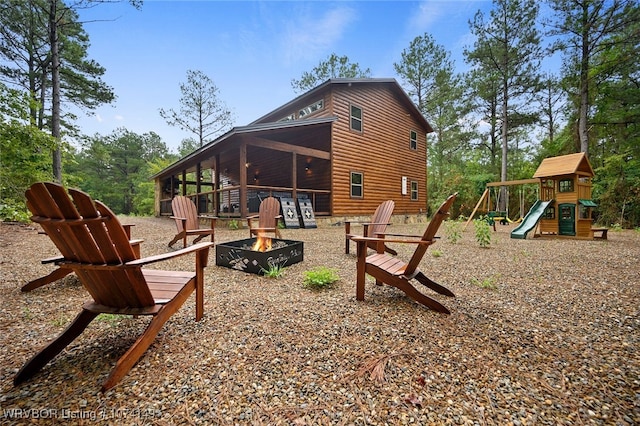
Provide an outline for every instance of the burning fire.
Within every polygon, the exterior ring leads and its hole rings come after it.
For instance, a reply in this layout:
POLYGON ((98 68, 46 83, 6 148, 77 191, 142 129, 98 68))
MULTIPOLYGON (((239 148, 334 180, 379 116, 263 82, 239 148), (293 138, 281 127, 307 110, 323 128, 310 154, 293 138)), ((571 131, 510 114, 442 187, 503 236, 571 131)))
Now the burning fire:
POLYGON ((263 234, 258 234, 257 237, 256 241, 252 247, 252 251, 256 251, 264 252, 272 249, 272 242, 271 238, 267 237, 263 234))

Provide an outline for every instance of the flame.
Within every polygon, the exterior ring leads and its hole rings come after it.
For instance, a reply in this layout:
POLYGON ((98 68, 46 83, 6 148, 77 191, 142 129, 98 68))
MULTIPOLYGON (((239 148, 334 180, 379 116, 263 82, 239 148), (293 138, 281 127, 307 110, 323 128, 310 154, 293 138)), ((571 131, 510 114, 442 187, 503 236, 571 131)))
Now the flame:
POLYGON ((272 249, 272 242, 271 238, 267 237, 266 236, 262 234, 258 234, 257 237, 256 241, 252 247, 252 251, 256 251, 264 252, 272 249))

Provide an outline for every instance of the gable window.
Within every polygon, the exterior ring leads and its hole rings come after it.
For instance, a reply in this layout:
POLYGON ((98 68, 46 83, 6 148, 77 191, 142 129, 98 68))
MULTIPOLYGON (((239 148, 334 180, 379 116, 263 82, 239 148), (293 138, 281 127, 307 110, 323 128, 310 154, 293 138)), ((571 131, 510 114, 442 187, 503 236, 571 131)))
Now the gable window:
POLYGON ((416 181, 411 181, 411 200, 413 201, 417 201, 418 199, 418 182, 416 181))
POLYGON ((314 112, 323 109, 324 105, 324 102, 322 98, 318 101, 313 103, 314 104, 309 105, 304 108, 299 110, 298 117, 299 118, 301 118, 314 112))
POLYGON ((350 179, 350 196, 353 198, 363 198, 363 172, 358 172, 352 171, 350 179))
POLYGON ((291 114, 279 120, 279 122, 283 122, 295 120, 295 114, 291 114))
POLYGON ((573 184, 573 179, 564 179, 559 181, 559 189, 558 187, 559 192, 572 192, 574 191, 573 184))
POLYGON ((410 149, 413 150, 417 150, 417 132, 412 130, 410 132, 410 149))
POLYGON ((362 109, 356 106, 352 105, 350 107, 350 127, 353 131, 362 132, 362 109))

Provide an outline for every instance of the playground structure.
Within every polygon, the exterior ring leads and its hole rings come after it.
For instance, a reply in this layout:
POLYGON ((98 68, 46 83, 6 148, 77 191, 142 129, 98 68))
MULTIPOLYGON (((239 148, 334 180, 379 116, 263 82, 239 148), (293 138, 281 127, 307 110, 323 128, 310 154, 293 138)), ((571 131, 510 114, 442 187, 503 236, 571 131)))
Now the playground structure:
POLYGON ((505 199, 506 210, 499 210, 500 202, 500 193, 499 188, 503 186, 508 187, 515 186, 530 185, 534 184, 539 185, 539 179, 525 179, 521 180, 516 180, 501 182, 490 182, 486 184, 486 188, 472 212, 463 229, 465 230, 478 211, 485 214, 490 224, 495 228, 495 222, 500 222, 501 224, 512 223, 520 223, 523 219, 525 212, 525 208, 524 193, 522 188, 520 192, 520 206, 519 217, 514 220, 510 219, 509 214, 509 190, 505 191, 506 201, 505 199), (492 192, 495 192, 495 202, 492 203, 492 192))
POLYGON ((592 209, 597 206, 591 198, 593 170, 584 152, 562 156, 545 158, 541 163, 531 179, 501 182, 492 182, 488 184, 480 200, 474 209, 464 228, 469 224, 480 207, 484 204, 486 208, 487 216, 493 220, 495 230, 495 221, 508 220, 508 212, 501 212, 491 209, 489 194, 490 188, 495 187, 538 183, 538 201, 534 204, 518 226, 511 231, 511 238, 520 239, 525 239, 528 233, 535 229, 534 236, 553 235, 579 239, 594 239, 594 233, 599 234, 601 239, 606 239, 607 228, 592 228, 592 209))

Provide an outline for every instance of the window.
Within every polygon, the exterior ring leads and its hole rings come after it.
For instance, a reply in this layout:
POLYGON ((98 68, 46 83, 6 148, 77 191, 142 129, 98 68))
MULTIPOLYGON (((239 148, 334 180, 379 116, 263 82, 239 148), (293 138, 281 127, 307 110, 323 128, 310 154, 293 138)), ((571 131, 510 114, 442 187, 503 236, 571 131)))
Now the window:
POLYGON ((350 187, 350 194, 352 198, 363 198, 363 172, 351 172, 350 187))
POLYGON ((564 179, 559 181, 559 189, 558 187, 559 192, 572 192, 574 191, 573 186, 573 179, 564 179))
POLYGON ((418 182, 416 181, 411 181, 411 200, 413 201, 417 201, 418 199, 418 182))
POLYGON ((350 107, 350 127, 353 131, 362 132, 362 109, 356 106, 352 105, 350 107))
POLYGON ((585 205, 580 204, 579 207, 579 218, 582 219, 590 219, 591 217, 591 210, 590 208, 585 206, 585 205))
POLYGON ((290 114, 290 115, 279 120, 279 122, 283 122, 295 120, 295 114, 290 114))
POLYGON ((543 218, 546 219, 555 219, 555 207, 551 206, 552 207, 547 207, 544 212, 543 218))
POLYGON ((299 109, 298 118, 301 118, 314 112, 323 109, 324 105, 324 103, 322 99, 318 101, 300 110, 299 109))
POLYGON ((410 132, 410 149, 415 150, 417 150, 417 132, 412 130, 410 132))

